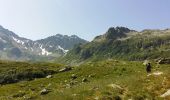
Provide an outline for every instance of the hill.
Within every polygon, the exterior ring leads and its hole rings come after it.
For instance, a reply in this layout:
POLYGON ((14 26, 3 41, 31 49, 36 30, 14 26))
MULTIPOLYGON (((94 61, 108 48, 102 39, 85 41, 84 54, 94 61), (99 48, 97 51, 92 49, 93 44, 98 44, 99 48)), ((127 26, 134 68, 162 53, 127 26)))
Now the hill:
POLYGON ((98 36, 92 41, 88 43, 84 44, 76 45, 62 60, 62 61, 70 63, 71 62, 80 62, 90 60, 98 60, 111 58, 129 60, 137 60, 154 59, 162 57, 166 57, 165 58, 170 56, 170 31, 169 29, 163 30, 144 30, 140 32, 123 27, 115 27, 117 28, 112 27, 104 34, 100 36, 98 36))

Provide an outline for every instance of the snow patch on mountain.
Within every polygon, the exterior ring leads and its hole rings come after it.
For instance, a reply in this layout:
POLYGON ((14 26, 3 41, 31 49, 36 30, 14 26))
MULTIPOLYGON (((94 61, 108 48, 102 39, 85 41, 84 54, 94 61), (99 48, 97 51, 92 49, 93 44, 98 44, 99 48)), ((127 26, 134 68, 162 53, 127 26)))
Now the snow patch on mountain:
POLYGON ((47 51, 46 49, 42 47, 42 46, 41 44, 40 48, 42 52, 41 51, 41 55, 43 55, 47 56, 53 53, 47 51))
POLYGON ((12 37, 14 41, 15 41, 20 44, 24 45, 24 42, 15 38, 16 37, 12 37))
POLYGON ((59 45, 58 48, 61 49, 65 54, 70 50, 66 50, 59 45))

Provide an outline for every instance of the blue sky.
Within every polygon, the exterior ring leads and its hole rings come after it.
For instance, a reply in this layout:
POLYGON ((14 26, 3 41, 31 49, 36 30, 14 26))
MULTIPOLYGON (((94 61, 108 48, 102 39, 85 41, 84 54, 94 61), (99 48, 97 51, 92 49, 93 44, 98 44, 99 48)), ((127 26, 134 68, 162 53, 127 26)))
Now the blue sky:
POLYGON ((57 33, 69 35, 75 34, 83 38, 88 40, 92 40, 95 36, 100 35, 106 32, 109 27, 123 26, 140 31, 144 29, 161 29, 170 28, 170 0, 0 0, 0 24, 6 28, 15 32, 20 36, 35 40, 57 34, 57 33))

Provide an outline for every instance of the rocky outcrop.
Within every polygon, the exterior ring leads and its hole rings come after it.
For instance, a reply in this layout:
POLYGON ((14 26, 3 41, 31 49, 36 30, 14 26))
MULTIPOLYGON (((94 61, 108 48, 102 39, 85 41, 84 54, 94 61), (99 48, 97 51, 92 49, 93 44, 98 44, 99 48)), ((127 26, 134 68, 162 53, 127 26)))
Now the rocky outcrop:
POLYGON ((72 68, 70 67, 66 67, 61 69, 60 68, 59 72, 64 72, 72 70, 72 68))
POLYGON ((170 58, 159 58, 161 59, 157 60, 157 63, 160 64, 170 64, 170 58))

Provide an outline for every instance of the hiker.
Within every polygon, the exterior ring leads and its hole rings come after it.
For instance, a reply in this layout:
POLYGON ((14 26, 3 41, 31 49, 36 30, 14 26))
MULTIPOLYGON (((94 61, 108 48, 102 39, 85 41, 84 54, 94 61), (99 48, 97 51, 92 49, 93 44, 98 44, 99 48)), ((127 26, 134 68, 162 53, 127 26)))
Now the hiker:
POLYGON ((151 63, 147 63, 149 64, 146 64, 146 69, 147 73, 150 73, 151 71, 151 63))

